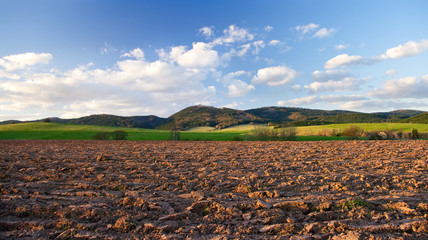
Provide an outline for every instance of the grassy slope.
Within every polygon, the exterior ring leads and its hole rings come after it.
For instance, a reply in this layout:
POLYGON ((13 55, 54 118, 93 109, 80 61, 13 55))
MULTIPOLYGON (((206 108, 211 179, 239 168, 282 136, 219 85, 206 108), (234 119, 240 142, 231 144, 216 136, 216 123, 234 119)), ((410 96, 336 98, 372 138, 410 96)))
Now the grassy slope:
POLYGON ((339 129, 339 131, 342 131, 348 127, 352 125, 357 126, 361 128, 365 131, 373 131, 377 130, 380 131, 385 130, 389 130, 407 132, 411 132, 412 129, 417 129, 421 133, 428 133, 428 124, 421 124, 399 123, 354 123, 352 124, 334 124, 328 125, 310 126, 298 127, 298 135, 317 135, 318 132, 324 129, 339 129))
MULTIPOLYGON (((0 139, 40 139, 44 140, 57 139, 65 139, 86 140, 90 139, 96 133, 104 131, 110 132, 116 130, 123 130, 127 132, 129 140, 168 140, 170 136, 170 131, 134 128, 126 128, 110 127, 87 125, 76 125, 53 123, 35 122, 37 123, 26 123, 3 125, 0 126, 0 139)), ((397 131, 410 132, 412 128, 417 129, 421 133, 428 133, 428 124, 389 123, 375 123, 373 124, 336 124, 319 126, 297 127, 299 137, 298 140, 340 140, 344 138, 338 137, 333 138, 318 136, 307 136, 316 134, 323 129, 338 129, 341 131, 352 125, 360 126, 364 131, 381 130, 393 130, 397 131)), ((257 125, 248 125, 240 125, 220 130, 214 130, 211 128, 196 128, 189 131, 185 131, 181 132, 181 140, 232 140, 236 137, 244 138, 244 134, 250 133, 257 125)))

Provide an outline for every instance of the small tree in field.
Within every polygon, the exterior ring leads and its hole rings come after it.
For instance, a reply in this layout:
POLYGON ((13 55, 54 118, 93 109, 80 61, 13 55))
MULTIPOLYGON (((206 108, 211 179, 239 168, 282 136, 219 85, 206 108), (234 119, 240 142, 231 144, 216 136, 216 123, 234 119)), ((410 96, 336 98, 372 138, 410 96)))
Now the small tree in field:
POLYGON ((345 136, 349 138, 350 139, 357 139, 362 136, 363 130, 363 129, 357 126, 352 125, 347 128, 342 132, 342 136, 345 136))
POLYGON ((418 139, 419 138, 419 134, 417 129, 412 129, 411 137, 414 139, 418 139))
POLYGON ((110 138, 110 133, 108 132, 100 132, 98 133, 97 133, 94 135, 92 137, 93 140, 109 140, 110 138))
POLYGON ((112 135, 114 141, 115 140, 126 140, 128 135, 129 134, 125 131, 121 130, 116 130, 114 131, 113 131, 111 135, 112 135))

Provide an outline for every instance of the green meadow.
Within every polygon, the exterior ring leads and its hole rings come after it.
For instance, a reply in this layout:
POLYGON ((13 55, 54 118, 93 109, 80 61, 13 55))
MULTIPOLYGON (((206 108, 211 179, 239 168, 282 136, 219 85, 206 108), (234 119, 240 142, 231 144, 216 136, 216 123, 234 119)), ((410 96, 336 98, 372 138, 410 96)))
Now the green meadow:
MULTIPOLYGON (((171 135, 171 131, 135 128, 112 127, 88 125, 76 125, 53 123, 35 122, 33 123, 22 123, 16 124, 0 125, 0 139, 52 140, 56 139, 61 140, 90 140, 95 133, 104 132, 111 132, 117 130, 125 130, 128 134, 127 140, 169 140, 171 135)), ((323 131, 324 129, 342 131, 352 125, 358 126, 366 131, 378 131, 387 130, 409 132, 416 128, 421 133, 428 133, 428 124, 389 123, 372 123, 368 124, 338 124, 314 126, 297 127, 297 141, 343 140, 347 137, 335 137, 319 136, 319 132, 323 131)), ((246 140, 246 135, 250 134, 255 127, 260 126, 267 126, 265 125, 240 125, 220 130, 209 127, 203 127, 195 128, 180 132, 180 139, 193 141, 197 140, 212 141, 221 141, 246 140)))

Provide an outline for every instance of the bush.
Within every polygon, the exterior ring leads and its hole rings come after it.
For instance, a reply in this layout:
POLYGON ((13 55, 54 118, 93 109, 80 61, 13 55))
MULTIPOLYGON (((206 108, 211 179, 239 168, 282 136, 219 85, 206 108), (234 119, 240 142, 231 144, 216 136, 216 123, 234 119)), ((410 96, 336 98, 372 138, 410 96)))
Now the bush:
POLYGON ((97 133, 94 135, 92 137, 93 140, 109 140, 110 138, 110 133, 108 132, 100 132, 98 133, 97 133))
POLYGON ((411 138, 414 139, 418 139, 419 138, 419 134, 417 129, 412 129, 411 138))
POLYGON ((343 131, 341 135, 344 136, 348 137, 350 139, 357 139, 362 136, 363 130, 363 129, 357 126, 351 125, 353 126, 350 126, 343 131))
POLYGON ((289 141, 296 140, 297 131, 295 127, 280 128, 274 129, 267 127, 257 127, 252 131, 253 135, 253 140, 258 141, 289 141))
POLYGON ((369 140, 390 140, 394 139, 399 138, 399 135, 396 133, 391 131, 385 130, 387 131, 376 131, 368 132, 364 133, 365 136, 369 138, 369 140))
POLYGON ((121 130, 116 130, 111 133, 113 140, 126 140, 128 135, 129 134, 125 131, 121 130))

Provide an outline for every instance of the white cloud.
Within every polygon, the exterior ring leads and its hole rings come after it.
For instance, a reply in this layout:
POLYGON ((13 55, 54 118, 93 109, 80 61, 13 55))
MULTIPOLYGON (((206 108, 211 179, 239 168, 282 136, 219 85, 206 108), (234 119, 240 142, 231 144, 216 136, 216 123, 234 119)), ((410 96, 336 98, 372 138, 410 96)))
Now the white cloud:
POLYGON ((315 96, 306 96, 308 97, 304 97, 296 98, 291 100, 283 101, 279 101, 278 100, 277 105, 282 106, 292 106, 297 107, 303 105, 307 105, 311 104, 316 103, 317 99, 317 97, 315 96))
POLYGON ((295 30, 296 30, 304 35, 305 34, 306 34, 313 31, 319 27, 319 25, 317 24, 311 23, 307 25, 301 25, 295 26, 295 30))
POLYGON ((284 106, 293 106, 298 107, 298 106, 314 104, 325 102, 331 104, 341 104, 345 102, 366 100, 367 98, 363 96, 357 95, 328 95, 326 96, 309 96, 297 98, 285 101, 279 101, 278 100, 277 105, 284 106))
POLYGON ((241 102, 239 103, 235 101, 234 102, 226 105, 222 106, 222 108, 228 108, 233 109, 243 103, 241 102))
POLYGON ((117 62, 113 68, 99 69, 91 69, 92 65, 83 66, 64 72, 56 70, 46 72, 33 70, 29 71, 23 70, 16 76, 2 76, 0 83, 0 110, 11 116, 19 116, 16 113, 12 114, 14 108, 26 112, 25 116, 32 116, 40 111, 53 116, 80 116, 98 113, 107 113, 123 115, 166 114, 192 104, 210 104, 217 91, 214 86, 204 86, 203 82, 212 71, 210 70, 193 69, 194 65, 188 64, 189 68, 184 67, 177 63, 160 60, 149 62, 145 61, 143 51, 137 48, 125 55, 136 59, 122 60, 117 62))
POLYGON ((199 29, 199 33, 200 33, 204 36, 208 38, 214 36, 214 27, 212 26, 209 27, 205 26, 206 27, 201 27, 203 28, 199 29))
POLYGON ((282 43, 282 42, 278 40, 271 40, 268 44, 270 46, 274 46, 283 44, 282 43))
POLYGON ((379 89, 375 89, 367 94, 373 97, 385 99, 411 98, 416 99, 428 99, 428 75, 419 78, 415 77, 409 77, 397 79, 388 80, 384 82, 383 87, 379 89))
POLYGON ((115 52, 118 50, 106 42, 104 44, 104 48, 103 46, 100 50, 100 54, 108 54, 114 52, 115 52))
POLYGON ((323 102, 327 102, 333 104, 340 104, 345 102, 354 101, 358 101, 365 100, 368 98, 363 96, 357 95, 329 95, 327 96, 321 96, 320 95, 319 100, 323 102))
POLYGON ((233 97, 242 97, 247 95, 250 91, 255 90, 255 88, 252 84, 248 84, 240 80, 234 80, 227 86, 228 90, 228 96, 233 97))
POLYGON ((236 42, 249 41, 253 40, 254 36, 253 34, 249 33, 248 29, 238 27, 235 25, 230 25, 227 29, 223 30, 224 36, 218 38, 213 41, 214 46, 215 45, 230 44, 236 42))
POLYGON ((328 29, 326 28, 322 28, 318 30, 313 36, 314 37, 320 38, 324 38, 330 36, 337 31, 335 30, 337 29, 332 28, 328 29))
POLYGON ((254 84, 265 84, 269 86, 275 86, 284 85, 292 81, 298 74, 295 70, 283 65, 284 66, 266 67, 268 68, 259 69, 256 76, 253 77, 252 82, 254 84))
POLYGON ((399 100, 393 100, 387 99, 389 100, 377 99, 371 99, 369 100, 355 101, 351 101, 344 104, 340 106, 341 109, 345 109, 350 110, 364 112, 382 112, 395 110, 400 109, 408 109, 423 108, 427 108, 428 106, 424 101, 419 102, 415 101, 408 102, 399 100))
POLYGON ((274 28, 272 26, 268 25, 266 26, 265 26, 264 30, 268 32, 272 31, 274 28))
POLYGON ((236 71, 238 72, 233 72, 229 73, 222 78, 221 81, 228 90, 228 91, 227 95, 231 97, 242 97, 247 95, 250 91, 255 90, 255 88, 252 84, 248 84, 244 81, 237 78, 239 78, 247 76, 248 78, 248 73, 244 71, 236 71))
POLYGON ((315 70, 311 75, 313 79, 317 82, 324 82, 332 80, 333 81, 338 81, 342 80, 347 77, 351 77, 352 75, 350 72, 341 70, 331 70, 321 71, 315 70))
POLYGON ((395 69, 389 69, 391 70, 387 70, 385 73, 386 75, 390 75, 391 76, 396 74, 397 72, 397 70, 395 69))
POLYGON ((17 74, 14 74, 9 72, 0 70, 0 79, 3 78, 14 79, 16 80, 20 78, 21 77, 17 74))
POLYGON ((249 74, 245 71, 235 71, 237 72, 233 72, 229 73, 222 78, 222 81, 225 83, 230 83, 231 81, 236 80, 236 78, 243 75, 245 75, 249 74))
POLYGON ((324 66, 326 69, 330 69, 345 65, 361 63, 363 61, 363 57, 361 56, 350 56, 347 54, 340 54, 342 55, 337 55, 337 56, 327 61, 324 65, 324 66))
POLYGON ((350 46, 348 44, 344 45, 346 44, 337 44, 339 45, 335 45, 335 49, 338 50, 342 50, 347 48, 350 46))
POLYGON ((359 88, 358 83, 358 79, 354 78, 348 78, 343 78, 345 79, 338 81, 334 80, 330 80, 323 82, 314 82, 308 85, 304 85, 306 86, 304 87, 312 92, 334 91, 347 91, 358 90, 359 88))
POLYGON ((220 64, 220 58, 217 51, 213 50, 211 45, 206 43, 200 42, 195 42, 191 50, 186 50, 185 46, 172 47, 170 53, 166 54, 161 52, 162 57, 166 56, 171 60, 177 62, 181 66, 187 68, 217 68, 220 64))
POLYGON ((137 48, 133 50, 128 53, 124 53, 124 54, 120 56, 122 57, 133 57, 140 60, 144 60, 144 52, 139 48, 137 48))
POLYGON ((7 71, 11 71, 19 69, 24 69, 29 66, 39 64, 48 64, 52 58, 53 58, 51 54, 47 53, 39 53, 30 52, 26 53, 6 56, 0 59, 0 66, 1 66, 7 71))
POLYGON ((428 40, 422 40, 419 42, 409 41, 406 43, 393 48, 388 49, 385 53, 380 56, 380 59, 394 59, 398 58, 414 56, 422 53, 428 49, 428 40))

